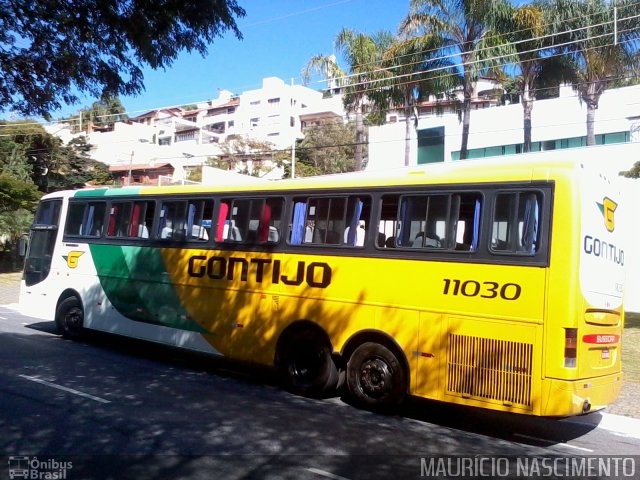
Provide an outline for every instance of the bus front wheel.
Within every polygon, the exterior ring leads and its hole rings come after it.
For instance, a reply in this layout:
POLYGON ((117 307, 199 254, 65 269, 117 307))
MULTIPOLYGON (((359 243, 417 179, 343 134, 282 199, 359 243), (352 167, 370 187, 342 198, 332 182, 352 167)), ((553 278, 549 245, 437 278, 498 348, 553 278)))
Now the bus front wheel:
POLYGON ((406 393, 407 388, 405 370, 402 364, 394 353, 386 347, 378 343, 368 342, 359 346, 350 357, 347 364, 346 381, 350 399, 358 406, 374 410, 386 410, 399 405, 406 393))
POLYGON ((283 340, 278 349, 278 355, 277 366, 286 389, 294 393, 306 396, 315 397, 326 395, 336 389, 339 377, 337 368, 333 360, 330 345, 316 332, 312 330, 301 330, 292 333, 283 340))
POLYGON ((64 338, 77 339, 82 336, 84 328, 84 314, 81 302, 77 297, 73 296, 65 299, 60 303, 56 311, 56 315, 55 319, 58 330, 64 338))

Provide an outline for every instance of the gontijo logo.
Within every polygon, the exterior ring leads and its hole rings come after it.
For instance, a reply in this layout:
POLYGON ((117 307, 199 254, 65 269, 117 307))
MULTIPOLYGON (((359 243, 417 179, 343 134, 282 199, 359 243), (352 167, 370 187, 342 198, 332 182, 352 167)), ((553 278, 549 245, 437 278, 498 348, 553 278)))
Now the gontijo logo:
POLYGON ((81 251, 71 251, 67 256, 63 256, 67 263, 67 266, 72 269, 77 267, 78 265, 78 261, 79 257, 83 255, 85 253, 81 251))
POLYGON ((598 207, 603 215, 604 216, 605 226, 609 232, 613 232, 615 228, 614 213, 618 205, 615 201, 605 196, 602 203, 597 203, 598 207))

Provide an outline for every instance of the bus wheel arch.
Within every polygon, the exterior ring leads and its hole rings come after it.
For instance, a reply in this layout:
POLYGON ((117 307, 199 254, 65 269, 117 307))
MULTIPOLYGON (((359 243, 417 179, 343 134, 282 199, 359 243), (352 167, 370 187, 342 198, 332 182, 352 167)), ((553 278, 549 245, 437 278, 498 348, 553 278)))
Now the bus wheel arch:
POLYGON ((387 410, 398 406, 409 392, 410 380, 409 363, 402 349, 393 338, 383 332, 373 330, 361 331, 349 339, 342 350, 342 354, 346 367, 346 385, 349 398, 356 406, 374 410, 387 410))
POLYGON ((324 396, 335 391, 338 383, 339 374, 337 365, 333 357, 333 347, 326 332, 319 325, 307 320, 301 320, 293 323, 283 330, 277 341, 274 362, 285 388, 291 392, 305 396, 314 397, 324 396))
POLYGON ((63 292, 60 297, 56 306, 55 319, 56 325, 60 334, 64 337, 70 339, 78 339, 84 334, 84 308, 79 294, 75 291, 70 289, 63 292))

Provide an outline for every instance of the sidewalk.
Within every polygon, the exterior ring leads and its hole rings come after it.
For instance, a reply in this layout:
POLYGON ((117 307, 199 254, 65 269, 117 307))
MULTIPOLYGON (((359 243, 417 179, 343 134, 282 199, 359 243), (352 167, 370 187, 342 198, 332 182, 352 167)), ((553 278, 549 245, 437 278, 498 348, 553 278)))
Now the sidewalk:
POLYGON ((19 298, 20 280, 22 276, 21 272, 16 273, 0 273, 0 305, 5 305, 17 303, 19 298))
MULTIPOLYGON (((607 414, 608 413, 630 417, 634 417, 640 419, 640 404, 637 400, 640 396, 640 384, 627 381, 623 385, 621 392, 617 401, 606 409, 607 414)), ((18 304, 21 273, 0 274, 0 306, 14 304, 18 304)), ((623 362, 623 371, 624 369, 624 360, 623 362)))

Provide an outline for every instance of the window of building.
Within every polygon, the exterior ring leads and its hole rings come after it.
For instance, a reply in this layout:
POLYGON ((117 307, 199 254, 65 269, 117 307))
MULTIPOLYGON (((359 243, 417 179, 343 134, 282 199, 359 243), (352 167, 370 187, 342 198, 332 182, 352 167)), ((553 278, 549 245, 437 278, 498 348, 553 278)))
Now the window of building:
POLYGON ((490 248, 492 252, 501 253, 533 254, 539 250, 540 227, 540 213, 542 205, 542 196, 540 192, 534 191, 526 191, 522 192, 501 193, 496 196, 492 225, 491 241, 490 248))
POLYGON ((278 107, 280 103, 280 98, 270 98, 272 99, 268 99, 268 105, 273 108, 278 107))

